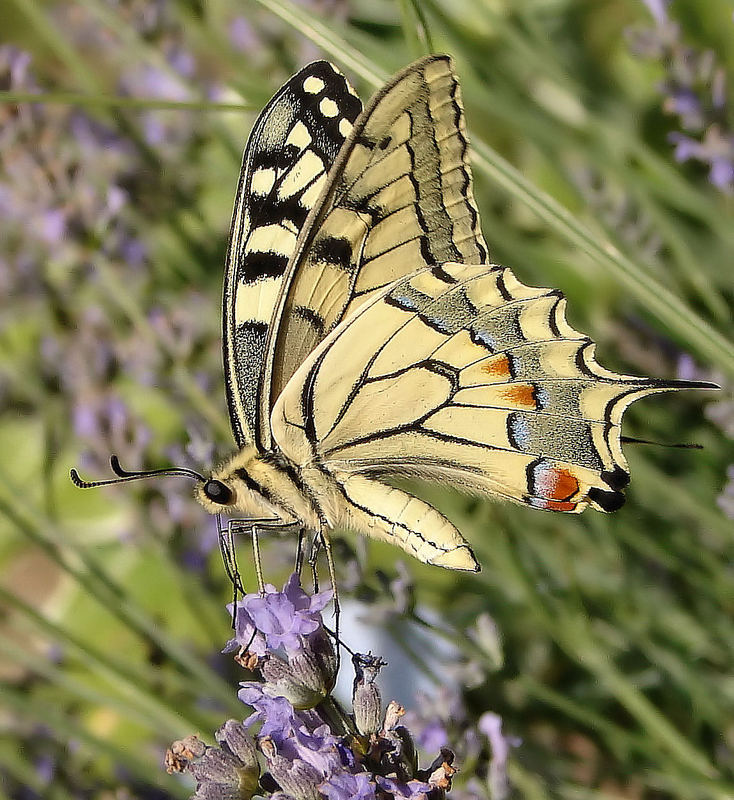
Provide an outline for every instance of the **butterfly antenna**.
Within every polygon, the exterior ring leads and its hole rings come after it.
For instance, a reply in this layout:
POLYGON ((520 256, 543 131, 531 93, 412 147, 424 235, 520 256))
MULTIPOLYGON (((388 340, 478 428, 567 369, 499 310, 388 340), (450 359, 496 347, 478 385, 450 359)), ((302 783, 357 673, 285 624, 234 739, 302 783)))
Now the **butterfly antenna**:
POLYGON ((621 443, 641 444, 652 445, 666 448, 683 449, 703 449, 703 445, 695 443, 663 443, 639 438, 633 437, 621 436, 621 443))
POLYGON ((82 479, 75 468, 70 469, 70 479, 79 488, 86 489, 144 479, 157 476, 181 476, 193 478, 201 482, 206 482, 205 477, 196 471, 183 467, 175 467, 141 471, 128 471, 122 468, 117 455, 111 455, 110 460, 111 469, 118 478, 113 479, 90 481, 82 479))

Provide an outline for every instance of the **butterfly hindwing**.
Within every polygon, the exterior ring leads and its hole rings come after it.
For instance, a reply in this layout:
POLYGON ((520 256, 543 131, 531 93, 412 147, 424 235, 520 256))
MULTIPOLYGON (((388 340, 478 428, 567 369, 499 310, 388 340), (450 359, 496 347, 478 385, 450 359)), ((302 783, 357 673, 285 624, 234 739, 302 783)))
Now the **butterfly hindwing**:
POLYGON ((260 387, 265 356, 265 347, 287 266, 295 251, 297 239, 309 213, 320 195, 334 161, 361 110, 361 103, 346 79, 332 64, 322 61, 310 64, 288 81, 271 100, 256 122, 245 150, 233 214, 226 267, 223 307, 223 337, 225 373, 230 420, 238 446, 257 443, 258 417, 261 408, 260 387))
MULTIPOLYGON (((623 503, 628 474, 620 443, 621 416, 629 403, 648 394, 678 388, 684 384, 618 375, 603 369, 593 358, 593 343, 565 321, 565 301, 558 291, 524 286, 507 268, 488 265, 444 264, 396 281, 342 322, 314 351, 290 381, 273 410, 273 434, 284 452, 300 464, 317 464, 342 488, 346 502, 355 478, 373 483, 376 493, 386 490, 378 478, 412 475, 554 511, 579 512, 588 506, 613 512, 623 503)), ((439 527, 415 531, 421 539, 441 544, 439 527)))
POLYGON ((448 261, 486 262, 488 256, 473 195, 466 132, 458 82, 449 56, 432 56, 419 60, 398 74, 374 97, 356 123, 329 176, 326 191, 306 223, 286 278, 278 329, 273 329, 268 347, 267 376, 271 376, 270 403, 274 402, 295 370, 317 344, 350 312, 382 287, 422 266, 448 261))

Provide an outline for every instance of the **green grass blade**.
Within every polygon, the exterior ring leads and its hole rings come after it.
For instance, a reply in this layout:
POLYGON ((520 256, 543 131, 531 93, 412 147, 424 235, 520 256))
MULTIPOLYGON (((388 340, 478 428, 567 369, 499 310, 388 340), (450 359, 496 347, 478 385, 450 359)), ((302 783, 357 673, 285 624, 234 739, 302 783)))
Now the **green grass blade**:
POLYGON ((433 41, 422 7, 414 0, 400 0, 400 6, 403 30, 405 38, 408 43, 414 59, 435 52, 433 41))
POLYGON ((191 794, 181 783, 166 774, 163 765, 155 765, 148 759, 140 757, 134 749, 115 745, 93 734, 83 725, 66 712, 55 708, 7 685, 0 685, 4 705, 21 718, 31 720, 41 725, 53 735, 60 744, 77 741, 82 744, 99 757, 109 757, 116 763, 123 765, 140 779, 167 792, 170 796, 183 799, 191 794))

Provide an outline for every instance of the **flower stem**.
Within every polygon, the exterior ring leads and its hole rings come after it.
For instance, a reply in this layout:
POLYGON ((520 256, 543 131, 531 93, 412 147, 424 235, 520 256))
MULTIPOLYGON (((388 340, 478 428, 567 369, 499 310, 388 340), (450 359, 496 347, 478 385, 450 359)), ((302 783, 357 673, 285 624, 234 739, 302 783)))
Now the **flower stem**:
POLYGON ((329 695, 316 707, 316 711, 322 715, 327 721, 333 732, 338 735, 357 734, 357 731, 350 717, 336 700, 333 696, 329 695))

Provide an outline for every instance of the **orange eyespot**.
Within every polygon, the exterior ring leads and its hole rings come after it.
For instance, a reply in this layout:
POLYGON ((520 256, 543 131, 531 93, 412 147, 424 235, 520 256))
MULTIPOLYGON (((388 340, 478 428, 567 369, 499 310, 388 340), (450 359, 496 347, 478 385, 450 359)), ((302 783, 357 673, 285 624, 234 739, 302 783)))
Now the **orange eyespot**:
POLYGON ((560 468, 553 470, 548 470, 544 476, 544 484, 542 494, 547 498, 552 500, 561 501, 568 500, 579 491, 579 483, 576 477, 570 471, 560 468))
POLYGON ((579 481, 571 471, 565 468, 551 464, 542 459, 529 468, 529 478, 530 504, 535 507, 553 511, 574 512, 579 502, 574 500, 580 489, 579 481))

